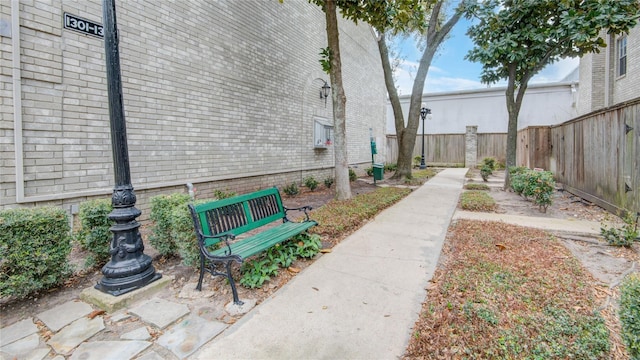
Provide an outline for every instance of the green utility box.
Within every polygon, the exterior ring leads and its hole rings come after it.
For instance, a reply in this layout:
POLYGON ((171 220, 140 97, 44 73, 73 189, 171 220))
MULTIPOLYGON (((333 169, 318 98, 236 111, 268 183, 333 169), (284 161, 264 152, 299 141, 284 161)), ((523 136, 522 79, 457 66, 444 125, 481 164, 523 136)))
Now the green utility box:
POLYGON ((384 178, 384 164, 378 163, 374 163, 373 166, 373 174, 374 180, 383 180, 384 178))

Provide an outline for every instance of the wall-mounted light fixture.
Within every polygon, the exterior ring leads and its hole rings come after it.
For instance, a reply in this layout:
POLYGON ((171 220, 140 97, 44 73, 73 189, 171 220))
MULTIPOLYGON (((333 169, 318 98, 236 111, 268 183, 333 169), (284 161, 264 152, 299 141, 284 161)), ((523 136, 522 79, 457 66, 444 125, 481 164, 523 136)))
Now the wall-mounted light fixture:
POLYGON ((328 85, 327 81, 320 79, 321 80, 325 83, 323 85, 320 89, 319 96, 320 94, 320 99, 324 99, 325 101, 325 107, 326 105, 328 96, 329 96, 330 91, 331 87, 328 85))

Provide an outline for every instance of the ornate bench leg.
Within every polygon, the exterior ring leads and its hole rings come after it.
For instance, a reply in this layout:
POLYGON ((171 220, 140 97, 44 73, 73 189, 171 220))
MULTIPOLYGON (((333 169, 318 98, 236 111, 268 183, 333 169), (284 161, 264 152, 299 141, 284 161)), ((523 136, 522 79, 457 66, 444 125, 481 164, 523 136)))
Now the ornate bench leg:
POLYGON ((205 260, 203 255, 201 253, 200 256, 200 271, 199 280, 197 285, 196 290, 201 291, 202 284, 205 270, 204 268, 205 266, 205 260))
POLYGON ((231 266, 232 262, 228 261, 225 265, 226 265, 227 277, 229 281, 230 285, 232 289, 234 304, 240 306, 244 304, 243 302, 239 300, 237 291, 234 280, 231 273, 231 266))

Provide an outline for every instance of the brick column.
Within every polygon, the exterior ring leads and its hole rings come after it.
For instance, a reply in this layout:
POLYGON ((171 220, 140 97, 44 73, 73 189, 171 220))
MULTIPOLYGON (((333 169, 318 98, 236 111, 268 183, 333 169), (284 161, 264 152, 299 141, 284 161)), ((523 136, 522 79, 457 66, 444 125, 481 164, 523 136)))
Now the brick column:
POLYGON ((470 168, 474 168, 477 164, 477 126, 467 126, 465 136, 465 167, 470 168))

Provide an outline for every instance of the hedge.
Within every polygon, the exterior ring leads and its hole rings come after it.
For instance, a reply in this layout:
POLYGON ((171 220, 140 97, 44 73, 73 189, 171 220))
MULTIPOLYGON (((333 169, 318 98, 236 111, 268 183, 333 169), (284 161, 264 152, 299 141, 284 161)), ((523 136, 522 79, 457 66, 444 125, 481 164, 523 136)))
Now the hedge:
POLYGON ((65 211, 59 208, 43 207, 44 208, 12 209, 0 211, 0 296, 22 298, 34 292, 50 288, 64 281, 71 272, 71 267, 68 263, 67 259, 72 247, 68 217, 65 211))

